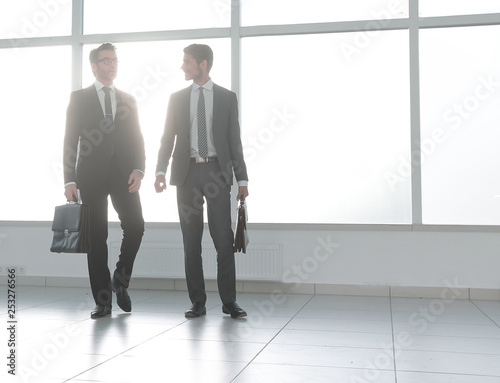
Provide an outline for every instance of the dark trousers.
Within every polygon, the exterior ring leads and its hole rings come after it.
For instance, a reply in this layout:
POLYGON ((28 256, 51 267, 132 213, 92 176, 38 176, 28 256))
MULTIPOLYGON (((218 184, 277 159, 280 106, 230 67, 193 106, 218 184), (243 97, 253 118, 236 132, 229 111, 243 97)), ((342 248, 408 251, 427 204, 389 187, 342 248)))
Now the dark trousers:
POLYGON ((91 250, 87 255, 89 276, 93 296, 96 304, 110 304, 112 299, 110 271, 108 267, 108 248, 107 244, 108 230, 108 196, 110 196, 113 206, 118 214, 123 232, 123 236, 119 258, 113 275, 116 283, 116 287, 122 286, 128 288, 132 273, 134 261, 142 240, 144 229, 144 223, 139 193, 128 193, 128 178, 121 175, 117 165, 111 166, 109 178, 102 184, 86 185, 80 188, 82 202, 90 207, 90 228, 91 250))
POLYGON ((206 200, 209 231, 217 252, 217 279, 219 294, 223 304, 235 302, 236 298, 235 264, 233 248, 234 236, 231 224, 230 186, 223 179, 220 166, 217 162, 196 164, 191 162, 187 179, 183 186, 177 186, 177 195, 179 214, 184 246, 186 276, 188 291, 191 302, 206 303, 206 296, 202 260, 203 207, 206 200))

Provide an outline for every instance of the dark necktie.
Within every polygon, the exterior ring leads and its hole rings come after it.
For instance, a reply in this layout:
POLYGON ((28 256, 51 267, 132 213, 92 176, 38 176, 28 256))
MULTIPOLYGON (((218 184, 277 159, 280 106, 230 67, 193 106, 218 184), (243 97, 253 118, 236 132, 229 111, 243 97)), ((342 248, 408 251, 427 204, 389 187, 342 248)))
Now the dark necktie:
POLYGON ((203 89, 201 86, 199 89, 198 110, 197 114, 198 128, 198 146, 199 156, 204 158, 208 156, 207 130, 206 125, 205 102, 203 93, 203 89))
POLYGON ((105 117, 109 122, 111 125, 113 122, 113 116, 112 109, 110 91, 112 90, 108 87, 104 87, 102 88, 105 93, 105 117))
MULTIPOLYGON (((113 116, 112 109, 110 91, 112 90, 108 87, 104 87, 102 88, 105 93, 105 109, 106 127, 110 128, 113 123, 113 116)), ((113 157, 114 153, 114 147, 113 142, 111 142, 110 146, 110 156, 113 157)))

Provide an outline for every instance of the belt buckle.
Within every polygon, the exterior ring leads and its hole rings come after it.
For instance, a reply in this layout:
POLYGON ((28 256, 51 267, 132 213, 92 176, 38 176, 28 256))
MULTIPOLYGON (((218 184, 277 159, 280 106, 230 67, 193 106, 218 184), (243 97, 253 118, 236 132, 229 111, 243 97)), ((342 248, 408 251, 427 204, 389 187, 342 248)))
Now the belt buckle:
POLYGON ((202 157, 198 156, 197 158, 196 156, 196 163, 204 163, 208 162, 208 158, 206 157, 202 157))

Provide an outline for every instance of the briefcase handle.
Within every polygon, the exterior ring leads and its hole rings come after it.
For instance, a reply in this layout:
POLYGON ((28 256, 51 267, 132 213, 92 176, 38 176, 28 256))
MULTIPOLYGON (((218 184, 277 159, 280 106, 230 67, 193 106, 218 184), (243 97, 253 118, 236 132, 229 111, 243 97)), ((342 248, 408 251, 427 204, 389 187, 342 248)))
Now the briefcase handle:
MULTIPOLYGON (((81 202, 80 198, 77 199, 75 198, 74 197, 72 201, 67 201, 67 204, 81 204, 81 202)), ((80 194, 78 189, 77 193, 78 191, 78 197, 80 197, 80 194)))

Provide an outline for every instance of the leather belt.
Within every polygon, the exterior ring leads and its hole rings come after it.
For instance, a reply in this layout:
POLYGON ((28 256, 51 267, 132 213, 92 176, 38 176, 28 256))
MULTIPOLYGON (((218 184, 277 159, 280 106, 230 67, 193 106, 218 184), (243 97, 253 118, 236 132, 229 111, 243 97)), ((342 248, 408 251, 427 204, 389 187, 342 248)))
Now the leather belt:
POLYGON ((217 157, 192 157, 191 160, 191 162, 196 163, 202 163, 215 162, 217 161, 217 157))

